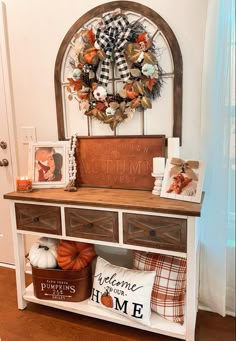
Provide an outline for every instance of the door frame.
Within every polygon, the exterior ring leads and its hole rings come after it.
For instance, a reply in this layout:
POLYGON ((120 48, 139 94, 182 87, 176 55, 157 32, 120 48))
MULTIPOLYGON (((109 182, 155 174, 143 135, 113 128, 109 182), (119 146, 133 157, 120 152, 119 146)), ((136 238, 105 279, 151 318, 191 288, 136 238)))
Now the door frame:
POLYGON ((10 154, 11 159, 12 173, 12 181, 14 191, 15 189, 15 183, 14 179, 16 179, 18 172, 18 168, 16 148, 16 142, 15 138, 16 134, 15 123, 13 116, 13 107, 14 109, 13 100, 13 93, 11 83, 10 56, 9 52, 7 24, 6 6, 1 0, 0 7, 0 51, 2 59, 2 76, 4 81, 6 110, 6 115, 9 137, 9 146, 8 146, 10 154))
MULTIPOLYGON (((8 139, 7 143, 9 164, 9 176, 10 174, 9 187, 11 191, 15 190, 16 186, 15 180, 17 176, 18 172, 18 168, 16 148, 15 129, 15 121, 13 113, 14 111, 12 86, 11 85, 10 57, 9 50, 8 41, 7 37, 8 37, 6 9, 6 5, 0 0, 0 61, 0 65, 1 75, 3 83, 3 97, 5 106, 3 114, 5 120, 6 116, 6 124, 8 132, 6 133, 8 139)), ((0 266, 11 268, 15 268, 15 265, 10 263, 5 263, 4 261, 0 261, 0 266)), ((2 197, 0 200, 4 200, 2 197)), ((11 226, 8 227, 11 229, 11 226)), ((14 254, 14 247, 13 252, 14 254)), ((1 141, 1 135, 0 138, 1 141)))

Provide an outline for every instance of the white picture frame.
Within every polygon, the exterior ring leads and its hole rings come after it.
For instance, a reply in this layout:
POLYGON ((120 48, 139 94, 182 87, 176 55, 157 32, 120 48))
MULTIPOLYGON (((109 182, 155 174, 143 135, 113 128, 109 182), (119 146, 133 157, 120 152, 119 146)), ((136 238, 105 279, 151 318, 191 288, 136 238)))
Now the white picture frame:
POLYGON ((203 160, 184 160, 177 158, 170 158, 172 159, 167 159, 162 186, 161 192, 160 196, 163 197, 173 199, 200 203, 202 198, 203 177, 204 173, 204 169, 205 165, 203 160))
POLYGON ((32 188, 59 188, 67 186, 69 176, 68 175, 68 163, 69 141, 48 142, 37 142, 29 144, 29 156, 28 175, 32 180, 32 188))

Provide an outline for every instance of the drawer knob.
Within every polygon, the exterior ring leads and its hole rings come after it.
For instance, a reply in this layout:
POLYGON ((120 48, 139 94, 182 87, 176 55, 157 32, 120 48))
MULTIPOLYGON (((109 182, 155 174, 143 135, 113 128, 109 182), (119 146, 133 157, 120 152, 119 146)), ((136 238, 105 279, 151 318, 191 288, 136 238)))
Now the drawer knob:
POLYGON ((39 217, 38 216, 33 218, 33 222, 35 223, 39 222, 39 217))
POLYGON ((155 237, 156 235, 156 231, 155 230, 151 230, 149 233, 150 237, 155 237))
POLYGON ((88 223, 86 227, 88 228, 92 228, 93 227, 93 223, 88 223))

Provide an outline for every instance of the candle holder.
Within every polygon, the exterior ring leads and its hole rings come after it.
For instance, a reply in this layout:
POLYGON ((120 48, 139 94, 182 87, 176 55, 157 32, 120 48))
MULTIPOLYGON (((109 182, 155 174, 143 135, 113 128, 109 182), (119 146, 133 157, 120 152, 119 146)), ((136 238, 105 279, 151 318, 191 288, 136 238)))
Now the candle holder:
POLYGON ((21 177, 20 177, 16 179, 16 188, 17 192, 22 192, 24 193, 33 191, 32 190, 32 179, 25 176, 21 177))
POLYGON ((164 173, 152 173, 152 176, 155 177, 154 187, 152 191, 152 194, 156 195, 160 195, 161 193, 162 184, 164 176, 164 173))

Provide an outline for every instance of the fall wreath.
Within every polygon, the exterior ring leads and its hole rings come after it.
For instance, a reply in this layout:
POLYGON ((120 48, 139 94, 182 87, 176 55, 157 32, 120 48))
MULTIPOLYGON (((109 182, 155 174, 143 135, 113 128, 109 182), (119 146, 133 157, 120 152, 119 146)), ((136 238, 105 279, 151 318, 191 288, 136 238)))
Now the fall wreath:
POLYGON ((152 108, 152 100, 160 96, 160 90, 163 84, 162 71, 157 60, 157 50, 154 45, 153 40, 140 22, 129 23, 128 18, 122 13, 120 9, 114 11, 104 15, 101 21, 96 28, 83 29, 75 35, 72 45, 74 52, 74 57, 70 59, 71 74, 67 87, 69 101, 75 99, 79 101, 80 109, 84 114, 90 116, 110 125, 113 131, 120 123, 133 117, 133 115, 136 109, 143 109, 152 108), (113 73, 112 82, 109 77, 110 71, 114 69, 115 64, 122 83, 122 88, 115 91, 114 79, 117 79, 113 73), (111 93, 109 93, 111 87, 111 93))

